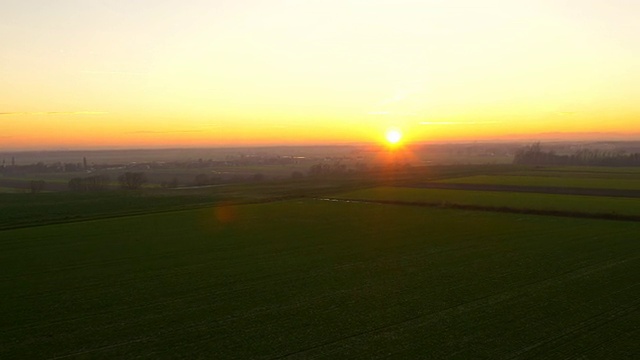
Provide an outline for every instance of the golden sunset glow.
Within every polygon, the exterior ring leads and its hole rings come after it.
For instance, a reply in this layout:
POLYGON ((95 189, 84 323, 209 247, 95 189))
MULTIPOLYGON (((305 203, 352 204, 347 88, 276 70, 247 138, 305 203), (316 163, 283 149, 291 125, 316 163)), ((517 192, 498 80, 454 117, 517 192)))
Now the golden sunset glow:
POLYGON ((471 0, 409 0, 209 1, 185 2, 174 0, 50 2, 27 0, 1 4, 3 19, 0 29, 4 47, 0 59, 0 119, 3 123, 0 144, 6 149, 117 147, 213 146, 378 142, 382 131, 396 124, 404 130, 405 142, 530 138, 592 134, 599 136, 634 137, 640 133, 640 72, 637 65, 640 52, 640 2, 620 0, 567 1, 471 0))
POLYGON ((392 128, 392 129, 387 130, 386 134, 385 135, 386 139, 389 144, 394 145, 398 144, 402 139, 402 134, 400 130, 392 128))

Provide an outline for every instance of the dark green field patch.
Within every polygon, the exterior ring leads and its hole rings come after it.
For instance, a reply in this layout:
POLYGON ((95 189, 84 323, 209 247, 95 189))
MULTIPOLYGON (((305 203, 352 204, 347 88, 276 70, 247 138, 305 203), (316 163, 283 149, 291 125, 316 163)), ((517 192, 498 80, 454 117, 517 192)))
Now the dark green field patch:
POLYGON ((207 194, 191 194, 187 192, 183 194, 166 196, 159 192, 150 195, 146 193, 113 191, 109 192, 80 194, 74 193, 5 194, 0 194, 0 229, 25 227, 37 225, 75 221, 95 218, 121 216, 133 214, 172 210, 197 206, 204 206, 213 204, 219 200, 219 196, 211 191, 207 194))
POLYGON ((58 358, 71 357, 102 358, 373 358, 565 358, 569 356, 627 358, 638 353, 638 272, 640 268, 639 223, 629 223, 461 211, 387 205, 329 202, 309 200, 221 208, 214 208, 0 231, 0 260, 3 266, 0 282, 3 298, 0 304, 0 358, 58 358))
POLYGON ((450 190, 440 189, 412 188, 398 187, 378 187, 340 194, 333 197, 339 199, 347 199, 407 203, 421 203, 446 206, 456 205, 485 208, 541 211, 574 213, 579 214, 588 214, 640 216, 640 199, 634 198, 619 198, 599 196, 570 195, 493 191, 450 190))
POLYGON ((467 177, 455 178, 437 181, 442 183, 463 184, 504 185, 508 185, 532 187, 555 187, 578 188, 601 189, 632 190, 640 190, 640 176, 637 175, 633 178, 617 178, 610 175, 606 178, 598 177, 572 177, 542 176, 490 175, 477 175, 467 177))

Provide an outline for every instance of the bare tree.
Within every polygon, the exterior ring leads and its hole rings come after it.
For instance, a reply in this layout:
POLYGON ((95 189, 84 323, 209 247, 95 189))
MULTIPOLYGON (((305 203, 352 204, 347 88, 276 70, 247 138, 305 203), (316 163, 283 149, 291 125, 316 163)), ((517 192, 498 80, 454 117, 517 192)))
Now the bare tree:
POLYGON ((29 188, 31 193, 38 193, 45 189, 45 181, 43 180, 31 180, 29 183, 29 188))
POLYGON ((131 190, 140 189, 148 181, 146 175, 140 172, 128 172, 119 176, 118 178, 121 188, 131 190))
POLYGON ((109 177, 106 175, 97 175, 84 178, 73 178, 68 182, 69 190, 76 192, 94 192, 107 190, 109 183, 109 177))
POLYGON ((199 174, 195 176, 194 181, 194 185, 197 186, 203 186, 209 184, 209 177, 205 174, 199 174))

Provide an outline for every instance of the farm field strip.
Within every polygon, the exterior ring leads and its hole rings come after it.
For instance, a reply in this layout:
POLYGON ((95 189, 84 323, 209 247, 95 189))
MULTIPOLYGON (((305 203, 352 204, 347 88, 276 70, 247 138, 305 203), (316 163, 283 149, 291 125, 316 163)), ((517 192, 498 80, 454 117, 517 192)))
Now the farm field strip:
POLYGON ((637 179, 640 175, 640 168, 636 167, 579 166, 539 166, 525 165, 521 166, 515 165, 499 169, 501 172, 491 171, 497 168, 486 168, 484 172, 483 169, 478 169, 470 176, 477 175, 488 175, 523 176, 546 177, 571 178, 617 179, 637 179))
POLYGON ((636 167, 618 167, 596 166, 561 166, 557 167, 551 166, 550 167, 534 168, 533 171, 540 172, 556 172, 567 173, 590 174, 604 174, 605 176, 609 176, 614 175, 614 176, 627 174, 640 175, 640 168, 636 167))
MULTIPOLYGON (((162 334, 175 333, 180 333, 187 330, 191 330, 204 329, 206 328, 210 331, 218 328, 227 321, 218 322, 214 328, 211 324, 207 324, 205 320, 196 324, 192 324, 187 327, 176 329, 171 330, 162 334)), ((252 313, 251 316, 255 316, 256 315, 266 311, 269 312, 278 310, 282 309, 263 309, 258 313, 252 313)), ((244 314, 233 320, 240 320, 244 318, 250 317, 246 314, 244 314)), ((377 329, 365 333, 369 335, 381 329, 377 329)), ((474 309, 467 309, 467 303, 459 306, 465 306, 465 311, 472 310, 474 309)), ((442 313, 444 314, 439 314, 438 319, 445 315, 447 315, 450 313, 442 313)), ((210 340, 210 337, 206 337, 200 340, 205 341, 210 340)), ((385 330, 391 327, 395 327, 392 325, 384 326, 385 330)), ((340 339, 335 342, 342 342, 347 339, 340 339)), ((297 304, 293 306, 289 306, 290 310, 293 307, 300 306, 297 304)), ((304 306, 310 306, 306 301, 304 306)), ((350 340, 354 337, 349 337, 350 340)), ((335 343, 330 344, 335 346, 335 343)), ((149 319, 145 319, 146 322, 149 319)), ((404 320, 403 323, 407 323, 404 320)))
POLYGON ((155 212, 175 211, 183 209, 189 209, 211 205, 219 201, 219 197, 214 194, 200 195, 148 196, 131 193, 108 193, 83 194, 65 193, 13 194, 2 194, 3 198, 0 204, 0 212, 4 215, 0 220, 0 230, 12 228, 23 228, 32 226, 57 224, 75 221, 83 221, 108 217, 124 217, 155 212))
POLYGON ((422 203, 435 206, 448 206, 455 205, 486 208, 543 211, 553 211, 580 214, 609 215, 613 217, 617 215, 640 216, 640 199, 597 196, 533 193, 498 191, 483 191, 438 189, 403 187, 378 187, 339 194, 331 198, 335 200, 352 201, 365 201, 376 202, 418 204, 422 203))
MULTIPOLYGON (((202 287, 203 284, 197 284, 198 291, 204 290, 204 296, 216 295, 220 296, 228 292, 235 292, 247 289, 254 285, 268 283, 273 286, 280 282, 295 281, 322 275, 328 272, 342 271, 365 266, 368 262, 367 258, 357 262, 351 262, 334 267, 318 269, 306 272, 289 272, 270 276, 266 278, 262 275, 254 279, 246 279, 239 289, 236 285, 212 292, 210 287, 202 287)), ((154 272, 153 277, 147 277, 147 281, 155 280, 166 276, 170 273, 177 273, 183 276, 187 276, 197 271, 190 271, 207 265, 195 260, 198 258, 192 253, 179 254, 174 252, 169 254, 161 254, 162 258, 177 256, 193 256, 189 265, 174 266, 170 269, 162 269, 154 272)), ((418 252, 404 256, 401 260, 404 264, 426 259, 432 256, 437 256, 444 252, 467 250, 479 250, 489 245, 483 244, 470 244, 454 247, 430 249, 426 252, 418 252)), ((82 270, 87 266, 99 267, 106 271, 105 265, 118 265, 128 261, 137 261, 141 257, 129 257, 105 264, 104 262, 87 264, 81 268, 69 267, 55 269, 56 272, 65 272, 82 270)), ((22 274, 16 277, 5 277, 7 282, 19 281, 26 284, 26 288, 38 287, 38 285, 30 282, 31 278, 39 278, 50 274, 53 270, 39 273, 22 274)), ((62 294, 66 291, 87 291, 101 288, 103 284, 98 281, 65 289, 58 289, 48 294, 57 293, 62 294)), ((119 288, 131 284, 139 274, 134 277, 130 276, 124 276, 117 274, 121 277, 110 285, 119 288)), ((8 299, 18 299, 22 301, 31 298, 35 298, 47 294, 47 292, 34 293, 30 292, 28 296, 17 294, 8 294, 8 299)), ((300 249, 293 249, 286 253, 280 252, 274 255, 280 256, 285 255, 297 255, 301 252, 307 252, 318 247, 317 245, 300 249)), ((384 257, 375 259, 379 263, 396 263, 400 261, 394 258, 385 260, 384 257)), ((98 299, 104 297, 105 293, 97 293, 93 299, 84 299, 85 301, 98 299)), ((116 312, 127 310, 126 308, 119 308, 112 310, 116 312)), ((143 307, 155 305, 155 302, 148 302, 143 307)), ((153 261, 161 256, 148 256, 153 261)), ((237 266, 247 266, 250 265, 236 262, 237 266)), ((322 245, 332 245, 331 241, 322 245)), ((463 234, 470 237, 473 233, 463 234)), ((197 293, 190 296, 201 296, 197 293)), ((214 288, 222 284, 214 284, 214 288)), ((68 277, 65 273, 61 276, 68 277)), ((224 268, 219 270, 224 272, 224 268)))
MULTIPOLYGON (((438 322, 445 321, 451 317, 478 316, 485 316, 484 312, 491 311, 493 306, 499 307, 507 305, 512 307, 520 303, 525 302, 526 309, 517 320, 524 325, 537 319, 540 305, 540 295, 534 295, 546 288, 562 287, 558 284, 564 276, 554 278, 545 280, 464 303, 458 304, 434 313, 423 314, 387 325, 343 339, 299 352, 290 355, 300 355, 306 352, 318 350, 323 347, 330 346, 335 349, 338 343, 339 348, 352 350, 359 347, 362 351, 372 342, 389 341, 388 332, 394 328, 396 332, 407 333, 417 332, 416 330, 428 327, 438 327, 438 322), (375 339, 360 339, 363 337, 374 337, 375 339), (532 311, 531 307, 538 311, 532 311), (349 344, 339 344, 346 342, 349 344)), ((555 337, 545 339, 514 352, 520 355, 547 344, 556 342, 573 334, 585 335, 580 330, 593 325, 602 325, 626 316, 636 311, 640 304, 640 300, 630 303, 626 303, 616 308, 597 314, 578 323, 562 332, 555 337)), ((454 346, 464 349, 463 341, 473 347, 486 340, 475 334, 475 330, 481 333, 488 328, 499 326, 502 319, 481 319, 475 325, 466 324, 464 331, 472 335, 458 341, 454 346), (489 320, 492 324, 486 324, 489 320)), ((639 285, 635 284, 616 292, 618 293, 628 293, 639 285)), ((576 274, 563 274, 569 277, 578 277, 586 275, 581 271, 576 274)), ((400 344, 397 344, 395 353, 400 353, 404 350, 400 344)), ((491 355, 512 358, 514 356, 496 353, 491 355)), ((333 351, 324 351, 320 352, 325 355, 333 351)), ((467 350, 468 356, 474 356, 467 350)), ((609 295, 602 295, 599 300, 609 295)), ((303 354, 305 358, 310 354, 303 354)), ((562 291, 561 288, 555 291, 562 291)))
POLYGON ((441 180, 435 181, 439 183, 464 184, 503 185, 531 187, 557 187, 576 188, 599 189, 632 190, 640 190, 640 173, 632 178, 619 179, 612 176, 605 178, 565 177, 534 176, 512 175, 479 175, 441 180))
MULTIPOLYGON (((9 296, 0 301, 0 311, 6 315, 0 322, 0 357, 59 358, 75 356, 176 358, 184 355, 247 358, 368 357, 393 356, 404 358, 423 355, 508 357, 533 354, 556 355, 570 348, 573 340, 600 336, 604 345, 616 343, 613 354, 634 350, 632 343, 610 335, 627 329, 637 317, 637 273, 640 268, 636 238, 640 224, 632 223, 384 205, 316 201, 308 200, 238 206, 232 222, 221 222, 214 218, 212 208, 0 231, 0 248, 6 270, 0 289, 9 296), (38 251, 37 243, 59 244, 38 251)), ((579 348, 573 354, 590 354, 579 348)))

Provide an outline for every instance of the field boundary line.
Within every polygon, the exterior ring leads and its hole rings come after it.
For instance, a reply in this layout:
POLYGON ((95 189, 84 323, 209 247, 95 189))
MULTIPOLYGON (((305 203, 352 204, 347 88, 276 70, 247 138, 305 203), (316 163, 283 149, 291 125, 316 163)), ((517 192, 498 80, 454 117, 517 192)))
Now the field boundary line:
POLYGON ((577 187, 547 186, 539 186, 517 185, 457 183, 444 183, 429 182, 425 183, 406 184, 400 187, 409 188, 420 188, 448 190, 479 191, 513 192, 526 193, 539 193, 557 195, 580 195, 585 196, 608 197, 640 198, 640 190, 628 189, 616 189, 577 187))
POLYGON ((640 215, 629 215, 609 213, 593 213, 572 211, 517 208, 505 206, 490 206, 482 205, 460 204, 445 202, 411 201, 395 200, 378 200, 347 198, 314 198, 315 200, 324 201, 371 204, 411 206, 447 209, 479 211, 533 215, 561 217, 623 221, 640 222, 640 215))
POLYGON ((96 352, 127 345, 144 341, 147 340, 144 338, 137 339, 128 341, 115 344, 107 345, 100 347, 80 351, 64 355, 56 356, 48 359, 53 360, 62 359, 96 352))
POLYGON ((153 215, 158 214, 187 211, 204 209, 221 206, 233 206, 252 205, 288 201, 303 198, 303 196, 292 196, 288 197, 277 197, 245 201, 231 202, 224 200, 220 200, 210 203, 200 203, 189 205, 184 205, 155 210, 151 209, 134 210, 120 213, 89 216, 46 221, 35 223, 27 223, 15 225, 0 226, 0 232, 22 229, 46 226, 86 222, 140 216, 153 215))

